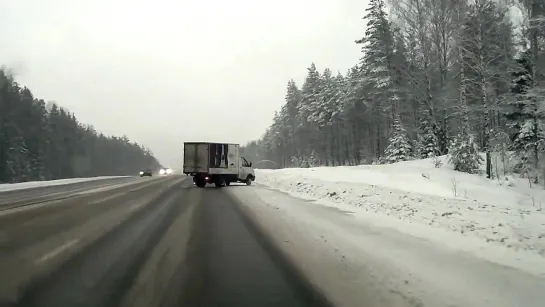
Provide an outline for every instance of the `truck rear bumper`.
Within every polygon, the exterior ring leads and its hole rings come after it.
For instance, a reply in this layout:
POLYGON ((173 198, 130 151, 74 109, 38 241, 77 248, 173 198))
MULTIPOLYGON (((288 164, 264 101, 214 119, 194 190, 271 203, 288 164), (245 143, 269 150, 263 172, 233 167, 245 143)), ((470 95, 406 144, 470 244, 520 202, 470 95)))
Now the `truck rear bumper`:
POLYGON ((234 174, 219 174, 199 173, 189 173, 193 178, 194 183, 198 181, 204 182, 208 184, 216 183, 218 180, 226 182, 235 182, 239 181, 238 176, 234 174))

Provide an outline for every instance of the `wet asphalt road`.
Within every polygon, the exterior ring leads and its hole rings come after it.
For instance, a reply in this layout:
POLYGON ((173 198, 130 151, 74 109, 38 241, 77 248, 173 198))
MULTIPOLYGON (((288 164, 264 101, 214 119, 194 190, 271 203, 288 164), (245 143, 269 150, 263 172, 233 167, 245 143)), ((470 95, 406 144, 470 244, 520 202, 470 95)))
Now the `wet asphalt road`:
MULTIPOLYGON (((271 306, 328 306, 323 297, 298 275, 253 222, 239 210, 239 205, 222 190, 211 187, 203 189, 195 188, 187 177, 172 176, 159 178, 128 178, 104 181, 101 186, 113 188, 89 193, 74 194, 98 187, 92 184, 79 184, 63 187, 33 189, 25 193, 0 194, 0 298, 5 306, 52 307, 79 306, 83 307, 100 306, 142 307, 163 306, 238 306, 242 307, 271 306), (14 209, 1 210, 10 206, 5 199, 20 204, 14 209)), ((223 189, 252 188, 244 185, 235 185, 223 189)))

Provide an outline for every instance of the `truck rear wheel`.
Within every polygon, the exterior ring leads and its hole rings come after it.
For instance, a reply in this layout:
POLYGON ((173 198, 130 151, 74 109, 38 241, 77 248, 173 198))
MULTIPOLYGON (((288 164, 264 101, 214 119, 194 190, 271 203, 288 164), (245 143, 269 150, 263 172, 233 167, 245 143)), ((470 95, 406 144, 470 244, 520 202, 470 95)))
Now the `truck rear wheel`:
POLYGON ((206 183, 204 180, 200 179, 201 180, 196 180, 195 183, 196 186, 200 188, 201 188, 205 187, 206 183))
POLYGON ((225 178, 224 178, 221 176, 217 176, 214 181, 215 186, 218 188, 224 187, 222 186, 226 185, 226 183, 225 178))

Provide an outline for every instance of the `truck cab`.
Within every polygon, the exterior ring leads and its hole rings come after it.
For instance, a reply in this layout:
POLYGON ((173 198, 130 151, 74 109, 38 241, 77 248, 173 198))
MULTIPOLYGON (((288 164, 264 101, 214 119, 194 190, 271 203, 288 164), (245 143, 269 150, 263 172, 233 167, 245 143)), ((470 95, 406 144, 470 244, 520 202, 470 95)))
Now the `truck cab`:
MULTIPOLYGON (((237 180, 235 181, 246 183, 247 185, 251 185, 252 181, 255 181, 255 172, 252 166, 252 162, 247 161, 244 157, 240 156, 238 175, 237 180)), ((226 184, 229 185, 229 183, 226 184)))
POLYGON ((255 173, 251 162, 247 161, 244 157, 240 156, 239 144, 204 142, 184 142, 184 173, 193 177, 194 184, 198 187, 204 187, 208 184, 215 184, 216 187, 228 186, 233 182, 241 182, 250 185, 255 179, 255 173))

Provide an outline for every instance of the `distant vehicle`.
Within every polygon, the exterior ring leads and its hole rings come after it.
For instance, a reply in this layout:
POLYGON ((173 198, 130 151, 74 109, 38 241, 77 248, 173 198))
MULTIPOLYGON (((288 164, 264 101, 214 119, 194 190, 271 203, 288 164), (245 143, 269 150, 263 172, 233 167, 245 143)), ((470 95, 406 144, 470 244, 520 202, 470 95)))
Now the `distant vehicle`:
POLYGON ((145 170, 141 170, 140 173, 140 177, 142 177, 147 176, 152 177, 152 171, 149 169, 143 169, 145 170))
POLYGON ((159 174, 162 175, 171 175, 173 173, 172 169, 168 168, 162 168, 159 170, 159 174))
POLYGON ((247 161, 244 157, 240 156, 239 149, 239 144, 216 143, 206 142, 184 142, 184 161, 183 173, 193 177, 194 184, 198 187, 204 187, 208 184, 213 184, 217 187, 229 186, 231 182, 241 182, 250 185, 255 181, 255 173, 252 167, 252 163, 247 161))

